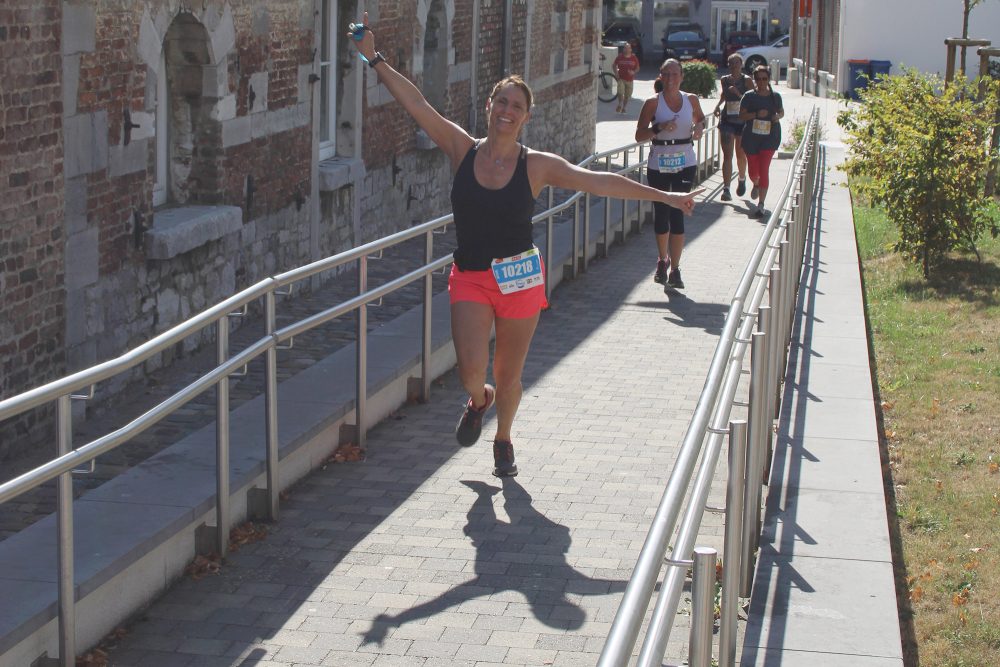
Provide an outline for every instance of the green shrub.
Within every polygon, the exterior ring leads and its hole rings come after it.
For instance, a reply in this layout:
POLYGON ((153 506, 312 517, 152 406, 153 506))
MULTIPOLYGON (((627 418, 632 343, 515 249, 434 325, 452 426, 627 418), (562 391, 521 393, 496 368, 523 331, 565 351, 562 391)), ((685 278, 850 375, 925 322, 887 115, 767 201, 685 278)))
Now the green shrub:
POLYGON ((990 216, 990 198, 984 194, 985 175, 990 161, 988 137, 995 113, 998 81, 986 78, 982 97, 977 83, 960 78, 946 85, 938 78, 907 69, 902 75, 885 77, 860 91, 861 103, 841 112, 838 121, 845 129, 850 152, 844 168, 852 176, 859 177, 855 187, 873 203, 881 206, 900 233, 894 249, 910 260, 921 264, 924 277, 930 277, 931 271, 952 249, 976 251, 976 243, 988 230, 995 238, 1000 232, 997 221, 990 216))
MULTIPOLYGON (((796 151, 804 136, 808 123, 808 117, 804 117, 794 116, 789 123, 790 127, 789 131, 785 133, 785 138, 780 150, 793 152, 796 151)), ((821 141, 826 138, 826 133, 822 123, 818 124, 817 140, 821 141)))
POLYGON ((707 97, 714 93, 717 70, 715 66, 707 61, 697 60, 682 62, 683 79, 680 90, 695 94, 701 97, 707 97))

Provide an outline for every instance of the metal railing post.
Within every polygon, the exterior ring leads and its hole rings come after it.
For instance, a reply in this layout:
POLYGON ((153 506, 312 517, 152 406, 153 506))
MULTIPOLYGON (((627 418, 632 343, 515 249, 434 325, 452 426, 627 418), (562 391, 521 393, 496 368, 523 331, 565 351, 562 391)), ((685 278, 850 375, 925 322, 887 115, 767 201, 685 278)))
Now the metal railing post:
MULTIPOLYGON (((367 304, 363 304, 358 307, 356 320, 357 324, 356 359, 356 392, 355 415, 357 446, 363 449, 366 444, 366 420, 367 382, 367 304)), ((368 287, 367 264, 367 255, 362 255, 358 260, 358 296, 366 294, 368 287)))
POLYGON ((591 202, 591 196, 589 192, 585 194, 584 213, 583 241, 582 266, 582 271, 586 273, 588 266, 588 258, 590 234, 591 202))
MULTIPOLYGON (((432 351, 433 283, 433 275, 429 273, 424 277, 424 286, 422 320, 421 373, 421 400, 425 402, 429 401, 431 388, 430 367, 432 351)), ((433 261, 433 230, 429 230, 425 237, 425 266, 433 261)))
MULTIPOLYGON (((780 343, 781 357, 782 361, 779 367, 779 387, 781 377, 787 368, 788 348, 791 335, 795 309, 796 284, 798 275, 793 269, 796 263, 792 253, 793 243, 787 239, 781 242, 780 254, 781 260, 783 284, 782 289, 783 306, 782 337, 780 343)), ((778 394, 778 402, 780 407, 780 393, 778 394)))
MULTIPOLYGON (((57 508, 59 631, 59 660, 64 667, 73 667, 75 663, 75 588, 74 555, 73 494, 72 473, 68 471, 58 476, 57 483, 57 508)), ((72 412, 70 395, 64 395, 57 398, 57 447, 59 456, 67 454, 72 450, 72 412)))
POLYGON ((545 282, 546 298, 550 299, 553 287, 552 284, 552 261, 554 250, 554 241, 553 243, 554 230, 553 215, 551 214, 547 217, 546 224, 546 245, 545 268, 545 282))
POLYGON ((741 575, 741 547, 747 455, 747 422, 743 420, 731 420, 729 428, 729 472, 727 485, 723 561, 723 578, 720 605, 719 667, 733 667, 735 663, 737 628, 737 615, 739 607, 739 591, 741 575))
MULTIPOLYGON (((578 197, 574 203, 572 241, 571 260, 572 264, 571 275, 575 280, 578 276, 580 263, 577 255, 579 247, 580 233, 580 224, 579 207, 580 201, 578 197)), ((584 246, 583 254, 586 255, 586 249, 584 246)))
MULTIPOLYGON (((606 259, 609 255, 609 248, 612 242, 610 224, 610 209, 612 201, 611 197, 605 195, 604 200, 604 244, 603 255, 606 259)), ((605 172, 611 173, 610 159, 610 155, 605 157, 605 172)))
MULTIPOLYGON (((278 520, 280 492, 279 486, 278 393, 277 370, 277 349, 273 344, 265 354, 265 417, 266 439, 266 487, 268 520, 273 521, 278 520)), ((276 329, 276 310, 275 295, 273 289, 265 294, 265 331, 268 336, 273 335, 276 329)))
POLYGON ((716 569, 717 553, 715 549, 704 547, 697 547, 693 550, 692 603, 692 612, 689 649, 689 667, 711 667, 712 657, 712 643, 714 612, 714 593, 716 581, 716 569))
POLYGON ((771 421, 767 416, 768 406, 767 372, 768 364, 767 357, 769 337, 765 327, 769 321, 769 307, 760 307, 758 311, 758 328, 763 329, 751 335, 751 358, 750 403, 746 460, 745 483, 742 504, 741 539, 742 555, 739 566, 740 578, 740 597, 749 597, 752 586, 754 555, 757 547, 759 512, 761 492, 761 481, 767 434, 771 427, 771 421))
POLYGON ((779 368, 781 356, 783 309, 782 284, 782 274, 780 268, 772 267, 770 271, 769 286, 769 302, 770 306, 768 326, 767 330, 769 339, 768 362, 768 378, 767 383, 769 390, 768 394, 769 418, 773 418, 776 412, 778 391, 780 383, 779 368))
MULTIPOLYGON (((217 397, 217 417, 216 421, 217 446, 216 531, 216 550, 221 559, 226 558, 228 546, 230 483, 230 430, 229 375, 221 377, 216 385, 217 397)), ((220 366, 229 359, 229 317, 221 317, 217 323, 217 362, 220 366)))

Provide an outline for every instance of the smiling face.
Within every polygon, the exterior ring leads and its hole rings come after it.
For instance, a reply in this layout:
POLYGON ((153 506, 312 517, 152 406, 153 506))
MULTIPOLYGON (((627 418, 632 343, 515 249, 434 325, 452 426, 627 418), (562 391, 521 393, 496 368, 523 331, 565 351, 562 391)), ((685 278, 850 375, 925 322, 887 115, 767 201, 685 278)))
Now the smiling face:
POLYGON ((495 130, 506 133, 511 132, 516 138, 530 116, 530 99, 522 86, 515 82, 507 82, 500 85, 495 89, 488 102, 487 109, 489 128, 495 130))
POLYGON ((659 79, 663 82, 665 92, 675 92, 679 90, 683 77, 683 72, 680 63, 675 60, 671 59, 664 62, 660 69, 659 79))

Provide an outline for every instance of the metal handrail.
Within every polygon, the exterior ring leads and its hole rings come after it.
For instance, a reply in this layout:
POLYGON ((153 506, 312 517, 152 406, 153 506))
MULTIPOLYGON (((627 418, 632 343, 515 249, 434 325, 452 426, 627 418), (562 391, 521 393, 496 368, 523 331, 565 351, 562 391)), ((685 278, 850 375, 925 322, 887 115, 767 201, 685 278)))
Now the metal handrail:
MULTIPOLYGON (((59 661, 66 666, 72 665, 75 646, 73 526, 71 472, 139 435, 208 389, 217 387, 216 550, 224 558, 228 547, 229 505, 229 397, 227 380, 257 358, 265 355, 266 505, 269 519, 277 519, 278 506, 277 351, 299 334, 355 310, 358 314, 356 357, 357 378, 354 411, 358 444, 363 444, 365 436, 365 402, 367 395, 367 333, 365 305, 423 278, 425 282, 421 361, 423 400, 429 398, 431 275, 452 263, 451 255, 433 259, 433 234, 454 221, 451 213, 357 247, 262 280, 164 332, 120 356, 0 401, 0 421, 46 404, 55 403, 58 426, 58 455, 44 464, 0 485, 0 505, 50 480, 57 479, 57 499, 59 567, 59 661), (83 388, 91 395, 96 384, 134 367, 212 325, 217 327, 217 366, 120 428, 79 447, 72 447, 72 413, 68 402, 83 388), (276 327, 275 301, 278 295, 289 295, 294 284, 321 273, 352 263, 357 262, 359 293, 354 297, 283 328, 276 327), (367 289, 366 261, 392 246, 421 236, 425 236, 425 265, 375 288, 367 289), (265 335, 231 357, 228 348, 229 314, 247 312, 248 304, 264 298, 265 335)), ((547 222, 547 269, 552 266, 553 216, 574 206, 572 261, 575 275, 580 254, 585 266, 589 244, 589 194, 577 193, 555 206, 550 186, 548 209, 532 217, 532 223, 547 222), (577 233, 580 226, 579 202, 585 195, 584 247, 580 250, 577 233)), ((644 144, 636 143, 590 156, 577 166, 588 168, 603 159, 605 170, 629 176, 644 169, 644 144), (612 157, 623 155, 621 168, 612 164, 612 157), (628 157, 637 150, 639 159, 631 165, 628 157)), ((699 174, 711 171, 717 161, 718 151, 699 160, 699 174)), ((607 219, 613 197, 607 197, 605 208, 605 255, 610 244, 607 219)))
MULTIPOLYGON (((700 453, 702 463, 671 558, 689 558, 710 487, 722 440, 720 433, 712 433, 704 444, 711 420, 713 431, 720 431, 728 418, 747 346, 746 342, 760 310, 766 282, 762 278, 781 255, 777 247, 785 245, 784 263, 787 265, 779 281, 772 281, 769 304, 780 312, 773 319, 781 324, 769 330, 772 351, 769 360, 772 386, 779 382, 774 353, 779 332, 782 345, 787 346, 792 306, 815 178, 815 145, 817 140, 818 112, 810 114, 807 130, 793 158, 791 171, 770 217, 737 287, 700 396, 597 665, 601 667, 620 667, 628 663, 660 574, 669 543, 700 453), (795 223, 794 251, 788 245, 772 243, 795 223), (791 210, 786 211, 789 198, 797 183, 801 192, 791 210)), ((661 664, 673 617, 682 591, 683 573, 669 568, 637 663, 643 666, 661 664)), ((777 392, 768 387, 757 395, 757 400, 765 400, 777 392)), ((759 482, 755 491, 747 490, 759 507, 759 482)), ((754 425, 756 432, 762 431, 759 421, 754 425)))

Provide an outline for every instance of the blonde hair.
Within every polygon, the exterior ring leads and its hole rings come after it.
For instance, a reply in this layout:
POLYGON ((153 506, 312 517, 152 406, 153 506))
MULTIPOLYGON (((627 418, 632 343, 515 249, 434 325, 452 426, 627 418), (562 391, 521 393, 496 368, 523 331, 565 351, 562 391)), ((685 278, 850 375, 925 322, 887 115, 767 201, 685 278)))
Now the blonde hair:
POLYGON ((731 65, 734 60, 738 60, 742 63, 744 58, 738 53, 733 52, 727 59, 727 63, 731 65))
POLYGON ((526 97, 527 105, 529 112, 533 105, 533 94, 531 89, 521 76, 516 75, 509 75, 497 82, 489 96, 489 100, 492 101, 499 91, 506 85, 513 85, 519 88, 523 92, 526 97))

